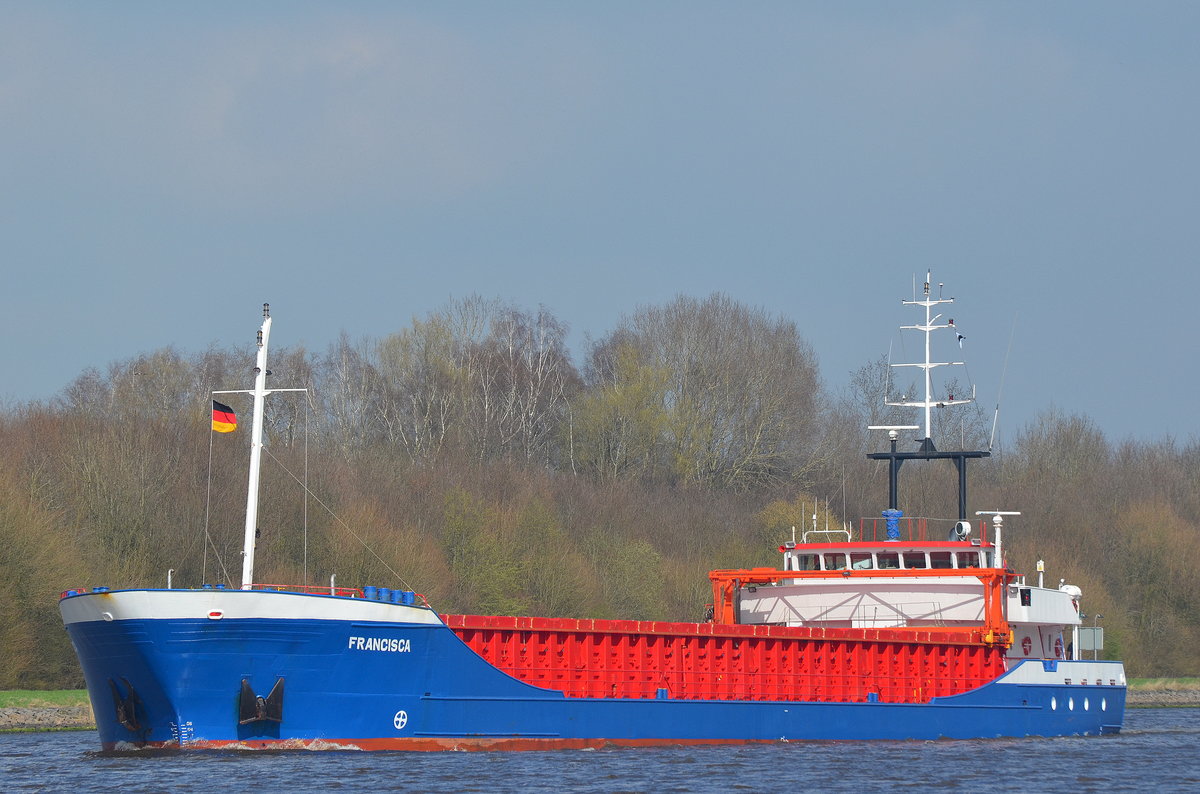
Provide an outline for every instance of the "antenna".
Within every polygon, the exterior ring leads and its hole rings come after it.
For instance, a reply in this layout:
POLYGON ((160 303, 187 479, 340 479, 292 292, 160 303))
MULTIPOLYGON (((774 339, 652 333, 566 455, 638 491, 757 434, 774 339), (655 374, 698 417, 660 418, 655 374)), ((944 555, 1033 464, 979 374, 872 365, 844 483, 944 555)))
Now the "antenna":
POLYGON ((884 398, 886 403, 887 398, 890 393, 890 376, 893 345, 893 341, 889 340, 889 348, 887 360, 887 367, 885 371, 885 379, 884 398))
POLYGON ((995 558, 994 567, 1004 567, 1004 562, 1002 540, 1002 528, 1004 520, 1004 516, 1020 516, 1022 513, 1015 511, 976 511, 976 516, 991 516, 993 524, 993 542, 995 558))
POLYGON ((845 466, 845 462, 842 465, 842 480, 841 484, 842 498, 842 516, 843 524, 845 524, 845 518, 847 514, 846 507, 846 487, 845 466))
POLYGON ((998 418, 1000 407, 1000 401, 1006 375, 1016 324, 1016 315, 1015 312, 1012 327, 1010 331, 1010 339, 1002 369, 1002 373, 997 393, 997 399, 991 435, 989 439, 988 451, 992 451, 998 422, 998 418))

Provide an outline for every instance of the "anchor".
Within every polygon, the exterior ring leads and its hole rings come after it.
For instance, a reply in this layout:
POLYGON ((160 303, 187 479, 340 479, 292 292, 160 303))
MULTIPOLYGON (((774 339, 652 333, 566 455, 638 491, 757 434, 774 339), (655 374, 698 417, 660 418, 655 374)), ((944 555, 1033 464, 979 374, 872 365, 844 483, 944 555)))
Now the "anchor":
POLYGON ((128 695, 122 695, 119 687, 113 679, 108 679, 112 693, 117 720, 121 725, 131 732, 138 732, 141 728, 137 718, 137 708, 142 702, 135 689, 125 677, 121 678, 128 691, 128 695))
POLYGON ((284 686, 284 678, 279 678, 266 698, 257 695, 246 679, 242 679, 238 708, 238 725, 244 725, 261 721, 282 722, 282 717, 284 686))

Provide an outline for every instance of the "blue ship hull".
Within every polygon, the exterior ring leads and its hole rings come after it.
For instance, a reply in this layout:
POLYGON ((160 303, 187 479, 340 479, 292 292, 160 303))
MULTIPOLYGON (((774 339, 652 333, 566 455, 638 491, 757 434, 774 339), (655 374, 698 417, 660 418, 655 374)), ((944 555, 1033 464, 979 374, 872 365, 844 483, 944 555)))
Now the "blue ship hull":
POLYGON ((364 603, 360 600, 278 593, 175 591, 120 591, 71 595, 63 600, 64 619, 84 671, 104 749, 144 747, 340 747, 358 749, 485 749, 698 743, 965 738, 1089 735, 1119 732, 1125 705, 1124 673, 1119 662, 1024 662, 991 683, 964 693, 919 704, 604 698, 576 698, 521 682, 485 662, 427 609, 364 603), (283 605, 273 617, 238 617, 238 604, 253 595, 258 603, 283 605), (260 699, 258 715, 238 711, 242 681, 260 699), (313 604, 361 611, 338 619, 311 616, 313 604), (279 714, 264 716, 261 706, 278 683, 281 689, 279 714), (197 612, 199 616, 138 616, 164 603, 167 613, 197 612), (420 620, 378 620, 382 607, 420 620))

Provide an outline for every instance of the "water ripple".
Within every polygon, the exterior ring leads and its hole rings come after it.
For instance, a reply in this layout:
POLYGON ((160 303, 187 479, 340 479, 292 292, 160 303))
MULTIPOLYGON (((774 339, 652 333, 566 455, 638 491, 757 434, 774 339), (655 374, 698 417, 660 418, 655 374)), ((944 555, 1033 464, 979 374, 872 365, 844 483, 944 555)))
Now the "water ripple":
POLYGON ((709 792, 737 790, 854 791, 885 789, 988 792, 1033 791, 1194 791, 1200 788, 1200 709, 1133 709, 1126 713, 1126 728, 1118 737, 914 742, 779 743, 770 745, 587 750, 511 753, 222 752, 218 751, 97 753, 95 732, 0 734, 0 777, 7 792, 69 792, 103 789, 127 792, 208 792, 219 790, 321 791, 334 790, 482 792, 709 792))

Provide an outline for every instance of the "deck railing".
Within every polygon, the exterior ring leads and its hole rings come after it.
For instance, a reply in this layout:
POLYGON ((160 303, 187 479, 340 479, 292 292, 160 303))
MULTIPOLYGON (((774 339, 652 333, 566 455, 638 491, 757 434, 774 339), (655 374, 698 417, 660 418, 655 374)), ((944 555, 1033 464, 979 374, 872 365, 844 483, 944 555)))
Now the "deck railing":
MULTIPOLYGON (((957 522, 951 519, 936 519, 920 517, 903 517, 899 519, 900 540, 911 542, 944 541, 948 539, 953 528, 957 522)), ((857 535, 853 540, 864 542, 880 542, 888 540, 887 533, 886 519, 879 517, 864 517, 859 519, 857 535)), ((988 526, 986 521, 973 522, 970 538, 979 538, 982 544, 988 542, 988 526)))

